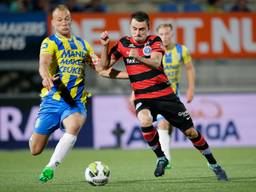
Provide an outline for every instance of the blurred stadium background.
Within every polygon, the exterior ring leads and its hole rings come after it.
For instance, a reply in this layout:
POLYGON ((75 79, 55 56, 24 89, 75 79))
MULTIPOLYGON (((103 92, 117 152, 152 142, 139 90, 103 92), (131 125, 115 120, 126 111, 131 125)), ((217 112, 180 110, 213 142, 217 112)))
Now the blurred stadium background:
MULTIPOLYGON (((248 9, 240 10, 235 7, 237 0, 125 0, 96 0, 92 1, 86 0, 0 0, 0 149, 28 149, 27 142, 32 132, 34 122, 40 101, 39 93, 42 86, 38 71, 38 57, 41 40, 51 33, 50 18, 50 11, 57 3, 66 3, 72 11, 73 17, 73 30, 75 34, 84 37, 94 48, 99 55, 99 33, 105 29, 109 31, 112 39, 116 40, 129 33, 129 13, 139 10, 149 12, 152 22, 152 33, 159 23, 166 22, 172 22, 175 27, 177 41, 186 45, 191 51, 196 71, 196 95, 192 104, 187 105, 194 119, 196 127, 202 130, 211 145, 215 147, 251 147, 249 158, 255 158, 256 136, 255 118, 256 110, 256 67, 255 63, 256 53, 256 1, 252 0, 244 1, 248 9)), ((88 117, 87 122, 79 137, 76 147, 97 148, 111 148, 140 149, 146 147, 140 134, 137 120, 127 100, 131 89, 127 80, 112 80, 101 78, 93 71, 87 68, 86 81, 86 87, 93 95, 88 104, 88 117)), ((177 130, 172 137, 172 148, 178 148, 191 146, 177 130)), ((50 147, 55 145, 62 133, 56 132, 49 143, 50 147)), ((180 88, 182 93, 186 91, 185 74, 180 88)), ((0 154, 0 162, 2 165, 4 153, 0 154)), ((116 67, 120 69, 124 69, 121 62, 116 67)))
MULTIPOLYGON (((38 57, 40 44, 43 38, 51 33, 50 16, 51 9, 58 3, 66 3, 73 12, 73 32, 88 40, 98 54, 100 49, 98 38, 101 31, 107 29, 110 33, 112 40, 118 40, 121 36, 129 34, 129 13, 138 10, 143 10, 149 13, 152 21, 151 25, 152 33, 159 23, 166 22, 172 22, 175 27, 177 41, 186 45, 190 50, 193 57, 196 71, 196 96, 193 104, 187 105, 199 126, 208 130, 210 139, 215 140, 219 146, 223 144, 234 145, 220 140, 230 122, 237 133, 231 132, 232 143, 246 145, 256 145, 255 131, 251 141, 247 136, 252 136, 253 114, 255 114, 256 92, 256 67, 255 63, 256 53, 256 34, 255 30, 256 24, 256 1, 245 1, 249 10, 235 12, 231 11, 238 1, 224 0, 176 0, 172 1, 162 0, 142 1, 127 0, 123 1, 111 0, 94 1, 84 0, 71 0, 67 1, 61 0, 44 1, 26 0, 11 1, 5 0, 0 2, 0 111, 0 138, 1 148, 18 147, 24 147, 31 133, 36 112, 38 108, 40 90, 42 86, 38 71, 38 57), (251 133, 244 137, 239 136, 243 133, 251 133), (15 142, 23 144, 16 145, 15 142)), ((110 138, 115 139, 110 131, 120 125, 120 129, 127 129, 122 138, 121 144, 129 148, 123 138, 129 138, 131 134, 127 135, 137 124, 136 119, 130 109, 126 100, 130 92, 129 82, 125 80, 110 80, 101 77, 87 67, 86 82, 86 87, 93 95, 89 105, 89 118, 87 122, 87 138, 81 146, 91 147, 101 145, 96 143, 98 139, 96 133, 102 131, 100 122, 109 122, 109 128, 103 129, 110 138), (113 111, 112 105, 116 106, 113 111)), ((181 88, 182 93, 186 91, 185 74, 183 78, 181 88)), ((105 145, 116 145, 114 140, 105 145)), ((124 69, 121 62, 116 68, 124 69)))

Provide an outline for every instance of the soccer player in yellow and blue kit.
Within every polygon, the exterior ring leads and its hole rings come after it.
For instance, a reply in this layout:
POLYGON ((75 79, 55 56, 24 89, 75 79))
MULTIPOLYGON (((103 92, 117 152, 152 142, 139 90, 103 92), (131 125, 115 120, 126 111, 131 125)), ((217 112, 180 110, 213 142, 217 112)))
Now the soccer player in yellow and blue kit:
POLYGON ((40 51, 39 68, 40 75, 42 78, 42 84, 44 87, 41 92, 42 101, 40 107, 34 130, 29 142, 32 155, 37 155, 41 153, 45 147, 49 137, 56 129, 61 128, 64 132, 63 136, 61 137, 49 162, 40 174, 39 179, 42 182, 46 182, 53 178, 55 168, 62 162, 64 158, 74 145, 78 134, 86 119, 86 110, 85 105, 88 94, 84 87, 85 73, 84 69, 86 65, 90 65, 103 76, 115 78, 128 78, 127 73, 118 71, 113 69, 106 71, 102 70, 99 64, 99 59, 94 53, 88 42, 76 36, 72 35, 71 30, 71 15, 68 9, 65 5, 59 5, 52 11, 52 24, 56 33, 43 40, 40 51))
MULTIPOLYGON (((162 40, 165 51, 165 53, 162 59, 162 63, 164 68, 164 71, 167 76, 170 83, 177 96, 179 96, 181 76, 182 70, 182 65, 184 65, 186 70, 188 86, 186 96, 187 102, 189 103, 192 101, 194 94, 195 75, 194 68, 190 54, 187 48, 183 45, 177 43, 173 41, 173 28, 172 24, 160 24, 157 28, 157 33, 162 40)), ((172 132, 172 127, 169 123, 162 115, 158 115, 157 117, 159 137, 162 148, 169 162, 168 168, 172 168, 170 163, 171 161, 170 148, 170 135, 172 132)))

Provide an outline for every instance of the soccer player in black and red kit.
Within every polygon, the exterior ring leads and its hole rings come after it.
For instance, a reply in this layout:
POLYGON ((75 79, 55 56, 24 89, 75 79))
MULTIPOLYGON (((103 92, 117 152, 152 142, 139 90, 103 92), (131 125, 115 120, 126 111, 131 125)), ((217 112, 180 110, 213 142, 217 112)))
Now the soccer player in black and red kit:
POLYGON ((216 175, 218 180, 224 181, 228 180, 226 173, 217 162, 212 153, 204 137, 194 127, 190 115, 183 104, 174 93, 169 83, 168 79, 163 70, 162 59, 164 52, 160 37, 153 35, 148 35, 149 31, 149 18, 147 14, 143 12, 136 12, 131 15, 130 26, 131 37, 126 36, 120 39, 113 48, 109 51, 109 39, 108 32, 106 31, 102 33, 100 39, 102 45, 101 63, 104 68, 109 68, 114 64, 122 57, 124 61, 135 96, 135 101, 134 101, 138 119, 140 123, 142 134, 145 140, 157 156, 157 165, 154 174, 156 177, 164 175, 165 169, 168 163, 168 160, 165 156, 161 148, 159 141, 159 136, 157 131, 153 126, 153 122, 157 114, 163 115, 168 122, 172 125, 179 128, 193 144, 204 156, 207 159, 209 167, 213 170, 216 175))

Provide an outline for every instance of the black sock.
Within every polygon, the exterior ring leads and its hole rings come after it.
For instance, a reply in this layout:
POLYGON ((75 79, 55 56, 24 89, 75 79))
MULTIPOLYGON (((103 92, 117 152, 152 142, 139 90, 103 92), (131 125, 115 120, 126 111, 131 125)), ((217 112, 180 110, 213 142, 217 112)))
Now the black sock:
POLYGON ((165 156, 163 150, 162 152, 161 146, 159 140, 159 135, 157 131, 153 126, 148 126, 150 127, 141 127, 142 134, 144 138, 144 139, 152 149, 158 158, 161 157, 165 156))
POLYGON ((211 152, 210 154, 206 154, 204 155, 206 158, 209 164, 217 164, 216 160, 213 156, 211 152))
POLYGON ((215 164, 217 163, 215 158, 213 156, 210 149, 208 144, 204 138, 198 130, 197 133, 198 131, 198 136, 196 138, 190 139, 194 146, 196 148, 204 155, 207 160, 209 164, 215 164))

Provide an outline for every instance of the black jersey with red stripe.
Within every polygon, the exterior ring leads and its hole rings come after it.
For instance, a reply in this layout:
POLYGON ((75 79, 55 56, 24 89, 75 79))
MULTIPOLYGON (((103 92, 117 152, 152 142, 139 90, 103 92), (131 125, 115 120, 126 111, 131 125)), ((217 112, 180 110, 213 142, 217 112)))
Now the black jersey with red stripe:
POLYGON ((145 42, 140 44, 133 40, 133 38, 127 36, 120 39, 114 47, 110 50, 111 57, 113 57, 117 60, 122 57, 124 61, 126 68, 131 84, 131 86, 135 93, 135 98, 137 99, 156 98, 168 95, 173 92, 167 77, 164 72, 162 64, 158 69, 148 67, 144 64, 133 57, 129 57, 130 50, 134 48, 138 49, 139 56, 146 58, 150 58, 152 52, 160 52, 164 55, 164 51, 162 48, 162 42, 159 36, 153 35, 149 35, 145 41, 145 42))

